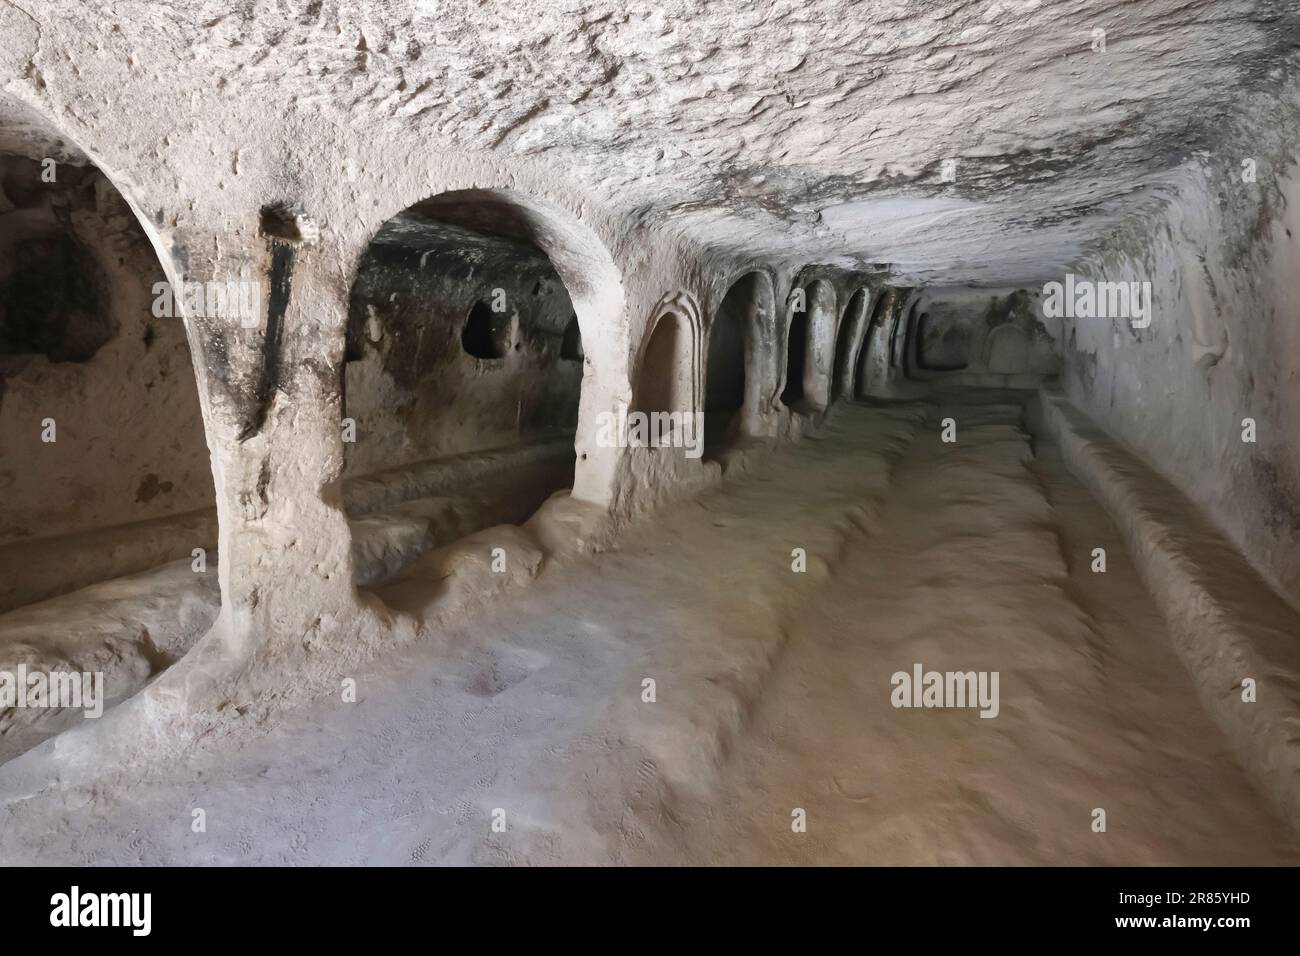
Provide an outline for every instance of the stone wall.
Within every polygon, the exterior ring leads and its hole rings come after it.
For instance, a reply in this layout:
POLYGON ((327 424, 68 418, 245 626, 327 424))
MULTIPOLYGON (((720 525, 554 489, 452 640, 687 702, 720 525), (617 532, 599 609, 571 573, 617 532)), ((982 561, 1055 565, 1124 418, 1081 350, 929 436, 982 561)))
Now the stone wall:
POLYGON ((912 322, 911 376, 918 380, 977 386, 1035 387, 1059 374, 1061 362, 1059 349, 1060 323, 1044 316, 1037 290, 927 289, 918 300, 912 322))
POLYGON ((546 257, 533 246, 426 220, 406 220, 385 227, 363 259, 351 294, 343 411, 356 422, 355 442, 347 443, 347 474, 359 474, 413 461, 517 443, 540 435, 575 431, 583 362, 563 355, 566 331, 580 339, 570 297, 546 257))
POLYGON ((27 158, 0 159, 0 419, 0 544, 121 524, 214 507, 213 481, 186 334, 180 317, 154 316, 155 284, 164 277, 135 217, 115 189, 92 167, 54 166, 54 182, 42 182, 42 166, 27 158))
POLYGON ((1065 388, 1071 400, 1150 463, 1205 510, 1266 577, 1294 601, 1300 598, 1300 307, 1295 276, 1300 275, 1300 178, 1295 147, 1300 126, 1300 93, 1292 86, 1254 102, 1240 117, 1235 147, 1193 158, 1181 169, 1176 188, 1138 211, 1125 226, 1074 265, 1075 274, 1094 281, 1150 283, 1152 308, 1149 326, 1138 328, 1127 318, 1066 318, 1065 388), (1254 421, 1254 442, 1249 439, 1246 418, 1254 421))

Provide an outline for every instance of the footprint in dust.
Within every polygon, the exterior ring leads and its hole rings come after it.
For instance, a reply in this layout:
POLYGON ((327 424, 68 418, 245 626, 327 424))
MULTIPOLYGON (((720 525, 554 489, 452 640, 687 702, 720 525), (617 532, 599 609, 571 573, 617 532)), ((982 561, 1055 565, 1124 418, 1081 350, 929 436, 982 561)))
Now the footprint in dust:
POLYGON ((870 791, 866 790, 859 791, 856 787, 846 787, 838 776, 832 776, 832 783, 836 791, 843 797, 848 800, 855 802, 868 802, 873 799, 873 795, 870 791))
POLYGON ((421 863, 431 847, 432 839, 426 839, 421 842, 412 849, 409 856, 409 862, 415 864, 421 863))

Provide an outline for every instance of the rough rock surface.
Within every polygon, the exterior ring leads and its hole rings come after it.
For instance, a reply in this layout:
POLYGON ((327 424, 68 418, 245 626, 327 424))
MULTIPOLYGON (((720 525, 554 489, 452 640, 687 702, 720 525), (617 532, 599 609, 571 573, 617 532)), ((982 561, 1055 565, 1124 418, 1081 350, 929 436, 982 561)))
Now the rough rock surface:
MULTIPOLYGON (((536 591, 543 611, 571 610, 548 584, 627 541, 693 547, 693 572, 610 559, 610 575, 645 603, 673 593, 701 617, 656 604, 656 627, 687 629, 678 645, 599 591, 583 591, 602 622, 548 625, 540 645, 486 649, 467 631, 462 691, 475 699, 503 697, 562 658, 560 705, 492 714, 504 776, 537 746, 593 745, 632 783, 584 808, 514 791, 537 815, 528 851, 411 833, 410 859, 631 858, 620 816, 648 793, 668 807, 708 792, 803 599, 751 555, 681 524, 643 525, 662 508, 709 509, 689 500, 726 480, 762 482, 770 457, 791 496, 799 478, 781 447, 826 468, 814 502, 767 528, 748 504, 781 498, 749 487, 731 518, 744 543, 788 553, 796 530, 836 550, 870 523, 890 467, 927 412, 916 405, 860 416, 857 436, 836 431, 834 400, 908 401, 950 384, 1052 386, 1184 496, 1241 555, 1285 600, 1300 601, 1300 377, 1296 151, 1300 136, 1300 8, 1288 0, 947 0, 612 3, 583 0, 126 0, 92 10, 77 0, 0 0, 0 362, 0 568, 35 567, 2 590, 19 623, 0 649, 51 665, 105 660, 128 697, 105 718, 50 740, 0 770, 7 812, 66 851, 78 838, 60 800, 115 801, 96 785, 270 733, 292 705, 323 705, 375 658, 442 643, 468 617, 536 591), (710 348, 729 340, 728 421, 704 455, 601 441, 601 421, 642 403, 689 415, 710 404, 710 348), (1065 277, 1152 284, 1152 323, 1037 316, 1044 284, 1065 277), (641 653, 678 667, 692 691, 661 727, 630 729, 635 696, 593 716, 641 653), (256 315, 235 320, 183 299, 177 318, 148 322, 155 271, 177 289, 200 282, 255 289, 256 315), (733 585, 758 602, 751 634, 715 647, 710 623, 738 613, 736 595, 698 590, 742 565, 753 578, 733 585), (210 578, 177 587, 184 614, 167 616, 149 586, 198 546, 214 556, 210 578), (404 254, 404 274, 373 275, 377 240, 396 234, 465 244, 448 255, 404 254), (30 177, 50 160, 90 204, 49 203, 30 177), (511 300, 475 346, 469 320, 497 287, 511 300), (586 731, 612 713, 647 761, 586 731), (42 243, 39 271, 58 309, 30 294, 32 240, 42 243), (40 423, 57 397, 60 441, 41 452, 40 423), (865 477, 831 462, 833 448, 867 457, 865 477), (59 476, 21 462, 48 452, 66 466, 59 476), (55 573, 63 545, 69 534, 85 544, 55 573), (33 629, 75 623, 67 644, 33 629), (159 634, 189 652, 154 654, 159 634), (112 287, 106 313, 86 290, 112 287), (496 548, 519 559, 497 570, 496 548)), ((1007 652, 1044 653, 1064 672, 1095 649, 1081 609, 1056 593, 1007 652), (1063 622, 1084 646, 1032 648, 1033 636, 1063 622)), ((997 430, 970 462, 1024 492, 1022 438, 997 430)), ((244 843, 197 850, 160 839, 142 858, 229 860, 244 843)), ((1012 508, 993 491, 985 504, 1015 525, 1049 517, 1041 495, 1012 508)), ((1229 859, 1234 825, 1216 813, 1205 837, 1229 859)), ((1155 831, 1143 861, 1194 857, 1155 831)), ((475 805, 456 778, 441 794, 452 817, 475 805)), ((1201 787, 1206 766, 1181 750, 1169 759, 1201 787)), ((1046 587, 1063 588, 1065 562, 1047 547, 1046 587)), ((426 719, 466 718, 464 701, 441 699, 426 719)), ((7 847, 19 858, 40 848, 17 835, 7 847)), ((980 494, 957 477, 944 494, 980 494)), ((1272 817, 1248 838, 1268 844, 1272 817)), ((383 776, 403 802, 420 796, 383 776)), ((1050 738, 1013 737, 1046 753, 1050 738)), ((532 780, 563 781, 553 764, 532 780)))
MULTIPOLYGON (((503 593, 469 625, 452 624, 356 672, 357 702, 332 694, 291 715, 237 752, 154 765, 146 778, 65 786, 85 733, 76 729, 0 770, 0 857, 8 862, 348 864, 735 862, 1224 864, 1295 862, 1300 845, 1239 771, 1172 653, 1159 616, 1124 559, 1117 532, 1058 463, 1035 457, 1013 407, 972 408, 959 402, 932 408, 842 409, 817 440, 769 455, 746 476, 626 531, 609 551, 563 563, 544 563, 527 590, 503 593), (1002 713, 992 721, 970 712, 900 712, 889 707, 889 673, 918 659, 934 666, 993 666, 1003 670, 1002 713), (1098 536, 1117 555, 1112 575, 1091 575, 1086 552, 1098 536), (942 414, 962 421, 968 441, 946 446, 934 426, 942 414), (1111 833, 1092 833, 1089 814, 1100 803, 1111 810, 1111 833), (808 572, 791 573, 791 541, 807 548, 808 572), (808 833, 791 834, 791 807, 808 809, 808 833), (205 807, 207 832, 192 833, 188 808, 205 807), (497 808, 506 811, 504 834, 489 825, 497 808), (643 700, 645 678, 655 679, 655 703, 643 700), (984 618, 968 613, 972 600, 990 610, 984 618)), ((483 549, 461 548, 428 558, 425 569, 458 591, 483 549)))

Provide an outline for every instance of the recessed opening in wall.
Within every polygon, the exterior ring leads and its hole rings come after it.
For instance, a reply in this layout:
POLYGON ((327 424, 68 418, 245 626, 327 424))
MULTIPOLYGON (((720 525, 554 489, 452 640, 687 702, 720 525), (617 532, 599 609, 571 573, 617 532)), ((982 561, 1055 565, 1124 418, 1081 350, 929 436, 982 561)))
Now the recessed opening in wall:
POLYGON ((895 298, 894 290, 887 290, 878 295, 872 307, 871 316, 867 323, 855 361, 856 375, 853 393, 859 397, 868 397, 886 381, 889 364, 889 352, 890 314, 895 298))
POLYGON ((969 365, 970 326, 947 315, 936 315, 927 310, 921 312, 917 320, 917 366, 923 370, 941 372, 963 370, 969 365))
POLYGON ((491 360, 503 358, 510 350, 510 315, 503 312, 495 312, 487 302, 477 300, 470 310, 463 328, 461 338, 462 346, 467 354, 480 359, 491 360))
POLYGON ((584 352, 579 324, 576 315, 571 317, 565 328, 561 349, 561 358, 568 361, 582 362, 584 358, 584 352))
POLYGON ((914 302, 909 306, 905 305, 904 310, 895 314, 889 334, 890 366, 907 373, 907 362, 906 358, 914 333, 917 317, 918 303, 914 302))
POLYGON ((836 341, 832 387, 832 398, 840 398, 851 394, 854 374, 854 358, 851 353, 855 344, 855 337, 861 329, 861 323, 867 304, 867 290, 859 289, 854 293, 845 309, 840 321, 840 326, 836 341))
POLYGON ((807 350, 808 320, 806 311, 792 312, 787 336, 785 384, 780 397, 783 404, 790 408, 804 400, 804 373, 807 350))
MULTIPOLYGON (((184 297, 156 294, 166 277, 148 236, 125 199, 99 169, 28 108, 0 96, 0 336, 0 586, 0 670, 64 671, 91 661, 104 672, 105 692, 113 701, 132 695, 155 673, 183 656, 216 620, 220 606, 216 551, 217 523, 212 472, 185 328, 177 305, 184 297)), ((75 712, 35 708, 10 713, 0 725, 0 762, 81 719, 75 712)))
POLYGON ((690 393, 691 385, 690 338, 688 325, 675 313, 669 312, 660 317, 645 347, 639 367, 633 410, 645 412, 692 412, 690 393))
POLYGON ((12 272, 0 288, 0 354, 6 356, 43 355, 51 362, 88 362, 117 332, 107 294, 107 281, 95 257, 75 237, 66 234, 58 237, 17 238, 12 245, 12 272))
POLYGON ((758 274, 752 273, 733 284, 720 304, 710 328, 705 375, 705 451, 715 450, 737 436, 742 425, 741 412, 746 399, 746 377, 750 351, 754 309, 757 303, 755 285, 758 274))
POLYGON ((344 417, 354 423, 352 442, 345 443, 343 498, 352 533, 355 582, 374 587, 398 574, 419 556, 489 526, 526 521, 550 495, 574 484, 575 435, 584 365, 569 358, 582 348, 574 304, 546 252, 536 243, 527 211, 500 194, 450 193, 424 201, 396 215, 379 229, 359 264, 350 297, 344 382, 344 417))

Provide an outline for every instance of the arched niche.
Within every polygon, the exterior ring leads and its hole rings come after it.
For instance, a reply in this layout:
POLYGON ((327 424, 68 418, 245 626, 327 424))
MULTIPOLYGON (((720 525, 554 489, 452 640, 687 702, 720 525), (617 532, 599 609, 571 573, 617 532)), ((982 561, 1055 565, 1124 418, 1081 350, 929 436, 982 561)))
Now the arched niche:
POLYGON ((777 379, 770 360, 774 353, 774 295, 771 279, 765 272, 756 270, 742 275, 731 284, 715 312, 707 332, 708 344, 705 377, 706 445, 712 450, 742 436, 755 436, 764 434, 768 397, 776 387, 777 379))
POLYGON ((853 396, 856 369, 856 357, 862 342, 866 318, 871 299, 870 290, 864 287, 858 289, 850 296, 840 320, 834 356, 833 376, 830 394, 832 401, 853 396))
POLYGON ((825 408, 829 401, 836 321, 836 299, 833 287, 825 280, 815 279, 792 291, 787 337, 785 382, 781 401, 790 408, 802 411, 817 411, 825 408))
POLYGON ((892 289, 887 289, 877 296, 871 308, 870 315, 855 364, 857 370, 855 392, 860 398, 878 394, 887 381, 890 361, 890 335, 894 320, 897 292, 892 289))

